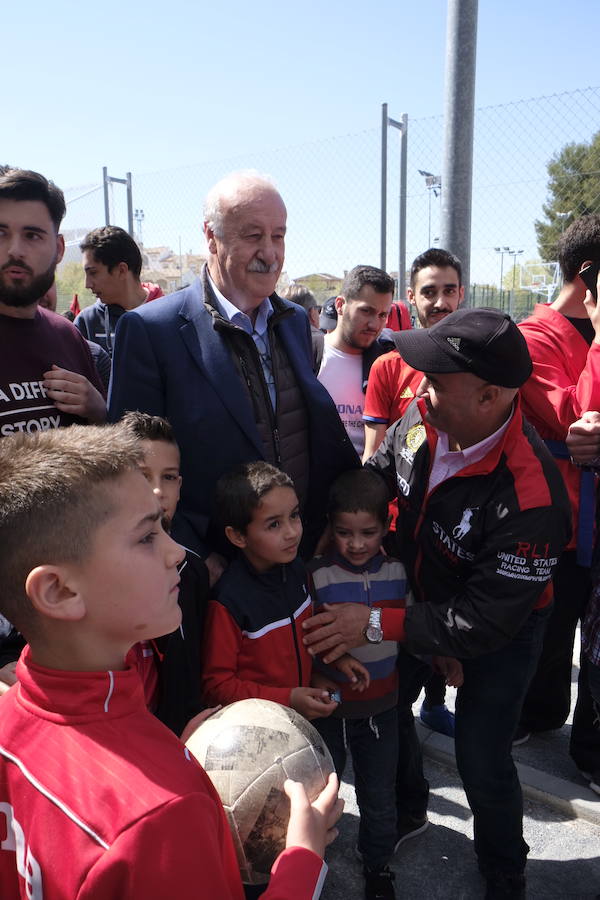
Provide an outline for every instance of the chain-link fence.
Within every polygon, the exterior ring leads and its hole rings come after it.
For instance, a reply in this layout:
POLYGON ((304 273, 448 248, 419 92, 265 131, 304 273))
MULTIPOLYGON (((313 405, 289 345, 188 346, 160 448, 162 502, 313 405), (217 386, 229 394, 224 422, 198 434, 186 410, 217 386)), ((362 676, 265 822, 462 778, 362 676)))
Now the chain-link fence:
MULTIPOLYGON (((176 169, 147 174, 137 173, 132 159, 136 235, 146 253, 145 275, 171 291, 194 276, 205 248, 202 233, 202 200, 209 187, 225 174, 236 169, 254 168, 273 176, 289 208, 286 275, 293 280, 312 275, 311 285, 323 297, 334 293, 344 271, 361 262, 378 264, 380 255, 381 137, 379 128, 354 134, 176 169)), ((548 163, 569 143, 591 143, 600 123, 600 86, 572 92, 478 109, 475 118, 471 264, 472 300, 478 304, 501 306, 520 318, 537 301, 554 297, 558 288, 557 266, 541 265, 534 222, 546 219, 543 208, 548 199, 548 163)), ((410 118, 408 125, 406 262, 439 241, 441 192, 419 172, 441 175, 443 140, 443 117, 410 118)), ((570 189, 560 195, 569 209, 553 209, 552 221, 562 229, 581 212, 584 193, 586 209, 600 207, 600 165, 590 168, 590 159, 581 156, 579 172, 569 158, 554 183, 570 189)), ((68 245, 67 261, 79 261, 78 241, 87 230, 105 222, 102 183, 67 190, 68 212, 64 227, 68 245)), ((398 270, 399 133, 390 130, 388 148, 388 196, 387 269, 398 270)), ((109 186, 111 222, 127 227, 125 189, 118 185, 109 186)), ((63 278, 60 297, 63 304, 73 285, 63 278)), ((390 103, 390 115, 398 118, 403 109, 390 103)), ((79 298, 83 305, 91 301, 90 295, 79 298)))

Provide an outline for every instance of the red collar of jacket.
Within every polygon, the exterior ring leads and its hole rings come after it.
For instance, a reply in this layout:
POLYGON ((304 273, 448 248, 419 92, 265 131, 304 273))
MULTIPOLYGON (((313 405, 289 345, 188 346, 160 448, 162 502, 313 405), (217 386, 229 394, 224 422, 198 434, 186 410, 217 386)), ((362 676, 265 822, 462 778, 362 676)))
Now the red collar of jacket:
POLYGON ((84 672, 49 669, 33 662, 30 647, 25 646, 15 670, 20 682, 16 688, 20 704, 36 715, 54 722, 86 723, 102 718, 114 718, 145 709, 145 704, 142 685, 138 672, 128 654, 126 669, 118 671, 84 672))

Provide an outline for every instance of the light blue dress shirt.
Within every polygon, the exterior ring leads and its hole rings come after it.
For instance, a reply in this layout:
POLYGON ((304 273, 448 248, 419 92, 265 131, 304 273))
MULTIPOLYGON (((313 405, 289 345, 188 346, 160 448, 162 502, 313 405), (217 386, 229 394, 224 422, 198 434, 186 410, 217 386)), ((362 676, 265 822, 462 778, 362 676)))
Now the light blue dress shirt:
POLYGON ((276 392, 271 353, 267 330, 268 320, 273 313, 273 308, 270 300, 267 296, 259 305, 254 325, 248 315, 241 311, 222 295, 207 272, 210 285, 220 306, 220 310, 225 318, 230 322, 246 331, 253 339, 258 351, 265 380, 273 409, 276 409, 276 392))

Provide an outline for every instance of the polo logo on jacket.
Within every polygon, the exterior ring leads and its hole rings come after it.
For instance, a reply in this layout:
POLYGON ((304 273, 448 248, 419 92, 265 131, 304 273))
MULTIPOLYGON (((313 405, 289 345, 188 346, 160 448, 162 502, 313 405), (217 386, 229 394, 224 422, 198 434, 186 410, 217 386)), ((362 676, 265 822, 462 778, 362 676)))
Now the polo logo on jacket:
POLYGON ((475 507, 473 508, 466 508, 463 512, 461 520, 459 524, 455 526, 452 532, 453 537, 457 540, 459 540, 465 536, 471 529, 471 522, 474 513, 479 507, 475 507))

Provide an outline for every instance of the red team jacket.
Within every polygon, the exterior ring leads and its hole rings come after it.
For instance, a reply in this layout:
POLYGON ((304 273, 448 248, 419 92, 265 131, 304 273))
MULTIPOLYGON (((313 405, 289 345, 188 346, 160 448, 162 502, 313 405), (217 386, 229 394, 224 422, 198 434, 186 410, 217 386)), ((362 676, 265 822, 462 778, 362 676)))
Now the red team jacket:
MULTIPOLYGON (((160 900, 192 896, 196 900, 243 900, 244 896, 233 844, 222 807, 209 779, 178 739, 146 710, 140 678, 133 667, 113 672, 71 672, 45 669, 33 663, 27 646, 16 669, 20 682, 0 699, 0 897, 4 900, 160 900)), ((297 900, 318 897, 326 868, 319 856, 301 848, 290 848, 277 859, 264 900, 297 900)))
MULTIPOLYGON (((524 414, 543 439, 564 441, 570 425, 588 410, 600 411, 600 344, 592 343, 589 347, 586 341, 564 315, 545 305, 537 304, 531 317, 518 324, 526 340, 533 364, 533 374, 521 389, 524 414)), ((573 513, 573 536, 568 548, 576 546, 581 470, 567 459, 556 458, 556 463, 565 481, 573 513)))

